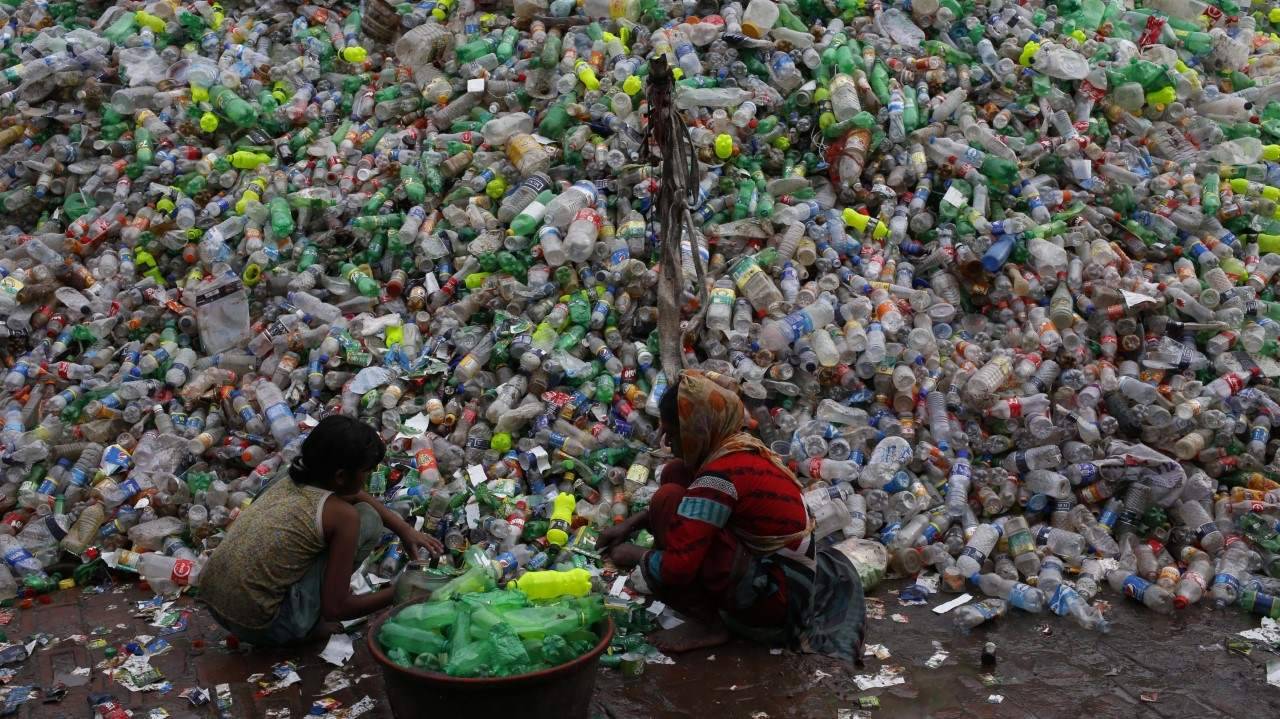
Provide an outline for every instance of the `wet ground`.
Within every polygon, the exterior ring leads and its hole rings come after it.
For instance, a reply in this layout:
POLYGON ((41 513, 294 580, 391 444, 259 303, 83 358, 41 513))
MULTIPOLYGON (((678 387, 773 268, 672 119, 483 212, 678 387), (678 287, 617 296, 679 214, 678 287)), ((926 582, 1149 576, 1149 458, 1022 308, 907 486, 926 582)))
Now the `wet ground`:
MULTIPOLYGON (((936 617, 927 606, 900 606, 890 584, 871 595, 884 602, 884 618, 871 620, 869 643, 883 645, 891 655, 882 660, 870 656, 861 670, 816 657, 780 654, 742 643, 675 657, 675 665, 649 665, 640 677, 624 677, 616 671, 600 671, 594 715, 624 719, 654 717, 815 717, 835 719, 865 715, 875 717, 1280 717, 1280 688, 1265 683, 1265 664, 1280 657, 1256 645, 1248 655, 1227 649, 1227 639, 1259 624, 1258 618, 1235 611, 1215 612, 1198 607, 1173 617, 1162 617, 1130 603, 1117 603, 1107 612, 1115 629, 1107 636, 1088 633, 1059 618, 1024 614, 1007 617, 966 637, 952 631, 949 617, 936 617), (879 674, 900 666, 901 685, 859 691, 855 677, 879 674), (990 674, 980 664, 982 645, 989 640, 998 646, 998 663, 990 674), (860 708, 860 698, 877 697, 879 708, 860 708), (926 665, 940 650, 948 654, 934 669, 926 665)), ((119 647, 141 635, 160 636, 162 630, 133 615, 150 594, 125 585, 94 596, 73 589, 52 595, 51 601, 17 613, 2 630, 13 640, 47 637, 49 643, 15 668, 6 688, 29 685, 46 688, 61 680, 69 688, 57 704, 33 699, 19 706, 15 717, 89 717, 86 699, 91 692, 113 693, 138 719, 216 716, 210 706, 196 707, 180 695, 185 689, 228 683, 234 702, 229 717, 250 718, 306 717, 315 701, 330 697, 348 708, 369 696, 375 706, 359 716, 378 719, 392 716, 382 697, 382 681, 359 635, 355 655, 340 671, 319 658, 323 643, 280 652, 228 651, 223 631, 185 597, 174 608, 193 610, 184 629, 163 637, 172 647, 150 662, 173 687, 167 691, 131 692, 95 668, 105 657, 105 645, 119 647), (246 680, 284 661, 295 661, 301 682, 255 697, 260 686, 246 680)), ((951 597, 934 597, 931 607, 951 597)))

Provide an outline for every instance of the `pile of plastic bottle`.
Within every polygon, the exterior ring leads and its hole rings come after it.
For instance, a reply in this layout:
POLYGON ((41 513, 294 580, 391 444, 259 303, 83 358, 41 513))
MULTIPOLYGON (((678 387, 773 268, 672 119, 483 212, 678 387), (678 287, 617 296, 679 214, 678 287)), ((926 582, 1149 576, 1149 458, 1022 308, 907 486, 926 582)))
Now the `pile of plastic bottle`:
MULTIPOLYGON (((3 355, 0 597, 51 588, 51 572, 104 556, 163 592, 198 583, 203 558, 246 505, 295 457, 306 430, 329 412, 361 417, 381 430, 391 449, 370 490, 444 540, 457 566, 469 546, 499 562, 498 583, 532 570, 596 567, 588 551, 563 550, 575 530, 604 528, 643 508, 659 482, 657 404, 669 381, 658 365, 658 238, 680 243, 679 310, 692 333, 682 361, 738 379, 754 430, 798 469, 821 542, 872 540, 896 575, 939 571, 945 591, 973 590, 995 598, 956 613, 965 628, 1006 611, 1055 612, 1096 630, 1107 625, 1093 601, 1104 585, 1164 613, 1202 600, 1280 615, 1280 470, 1270 429, 1278 414, 1280 229, 1280 9, 1228 0, 910 1, 503 0, 430 0, 378 6, 401 20, 389 44, 371 40, 354 3, 0 2, 0 309, 3 355), (674 101, 698 155, 686 234, 654 223, 661 172, 646 161, 649 66, 662 56, 675 74, 674 101)), ((392 577, 407 560, 392 541, 371 570, 392 577)))

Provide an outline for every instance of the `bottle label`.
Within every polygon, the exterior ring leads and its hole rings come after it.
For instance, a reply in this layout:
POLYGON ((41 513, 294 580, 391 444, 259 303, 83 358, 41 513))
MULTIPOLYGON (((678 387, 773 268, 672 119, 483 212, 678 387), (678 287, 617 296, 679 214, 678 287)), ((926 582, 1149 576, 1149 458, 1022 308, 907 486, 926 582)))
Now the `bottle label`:
POLYGON ((1084 485, 1091 484, 1096 480, 1098 469, 1097 465, 1091 462, 1081 462, 1076 465, 1077 472, 1081 478, 1079 484, 1084 485))
POLYGON ((1030 467, 1027 461, 1028 452, 1024 450, 1020 450, 1013 454, 1015 465, 1020 473, 1025 473, 1030 471, 1030 467))
POLYGON ((27 549, 21 546, 16 546, 5 552, 4 557, 5 562, 16 571, 23 566, 29 566, 36 561, 27 549))
POLYGON ((636 486, 642 486, 647 483, 650 472, 648 467, 642 464, 631 464, 626 475, 626 482, 636 486))
POLYGON ((966 556, 971 558, 980 566, 984 563, 987 555, 972 545, 966 545, 961 553, 961 556, 966 556))
POLYGON ((1051 611, 1060 616, 1066 616, 1069 611, 1072 595, 1078 596, 1077 592, 1064 584, 1059 584, 1050 599, 1048 605, 1051 611))
POLYGON ((291 423, 293 422, 293 418, 287 404, 283 403, 277 403, 266 408, 265 412, 266 418, 270 424, 274 424, 278 420, 285 420, 291 423))
POLYGON ((754 276, 762 271, 758 264, 753 257, 747 256, 737 263, 731 271, 734 280, 740 289, 745 290, 746 286, 754 276))
POLYGON ((1206 522, 1197 528, 1196 531, 1197 539, 1201 542, 1209 535, 1218 530, 1217 524, 1214 522, 1206 522))
POLYGON ((1009 554, 1016 557, 1025 553, 1035 551, 1035 543, 1030 531, 1023 530, 1015 533, 1008 537, 1009 554))
POLYGON ((437 461, 433 451, 430 449, 421 449, 415 455, 415 462, 420 474, 437 468, 437 461))
POLYGON ((194 564, 193 560, 179 559, 174 564, 171 573, 171 581, 180 586, 188 586, 190 577, 194 564))
POLYGON ((1028 585, 1016 581, 1011 589, 1008 601, 1013 606, 1027 611, 1031 611, 1036 608, 1030 597, 1030 592, 1034 589, 1028 585))
POLYGON ((712 305, 724 305, 731 308, 735 302, 736 296, 734 291, 730 288, 714 288, 710 294, 710 301, 712 305))
POLYGON ((48 516, 45 521, 46 530, 54 540, 60 541, 66 536, 66 532, 58 523, 53 516, 48 516))
POLYGON ((982 617, 984 621, 997 617, 998 605, 993 602, 984 601, 971 605, 982 617))
POLYGON ((1142 601, 1148 588, 1150 587, 1150 583, 1136 574, 1131 574, 1124 580, 1123 587, 1124 594, 1128 597, 1137 601, 1142 601))
POLYGON ((902 526, 902 522, 893 522, 880 531, 880 537, 881 543, 886 545, 891 543, 902 526))
POLYGON ((1100 514, 1098 522, 1105 527, 1110 528, 1114 527, 1119 518, 1113 510, 1104 509, 1102 513, 1100 514))
POLYGON ((139 483, 134 479, 129 479, 119 484, 119 488, 121 492, 121 496, 125 499, 131 498, 140 492, 141 490, 139 483))
POLYGON ((1053 528, 1046 525, 1040 528, 1036 534, 1036 540, 1037 544, 1042 546, 1047 544, 1050 533, 1053 528))
POLYGON ((1181 579, 1187 581, 1191 582, 1199 587, 1202 591, 1208 587, 1205 579, 1199 572, 1188 570, 1182 574, 1181 579))
POLYGON ((525 179, 523 185, 537 195, 550 188, 550 183, 541 175, 535 174, 525 179))
POLYGON ((1232 575, 1227 573, 1220 573, 1213 578, 1213 585, 1223 585, 1228 587, 1238 594, 1241 586, 1239 579, 1232 575))

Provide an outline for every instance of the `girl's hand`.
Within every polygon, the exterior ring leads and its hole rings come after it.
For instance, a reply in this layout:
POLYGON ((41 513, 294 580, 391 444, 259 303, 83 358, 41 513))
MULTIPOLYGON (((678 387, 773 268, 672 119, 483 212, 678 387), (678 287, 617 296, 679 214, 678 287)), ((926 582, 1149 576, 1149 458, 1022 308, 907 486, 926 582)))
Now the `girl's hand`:
POLYGON ((413 529, 409 528, 399 534, 402 544, 407 556, 417 559, 420 549, 424 549, 433 556, 439 556, 444 553, 445 548, 439 540, 434 537, 413 529))

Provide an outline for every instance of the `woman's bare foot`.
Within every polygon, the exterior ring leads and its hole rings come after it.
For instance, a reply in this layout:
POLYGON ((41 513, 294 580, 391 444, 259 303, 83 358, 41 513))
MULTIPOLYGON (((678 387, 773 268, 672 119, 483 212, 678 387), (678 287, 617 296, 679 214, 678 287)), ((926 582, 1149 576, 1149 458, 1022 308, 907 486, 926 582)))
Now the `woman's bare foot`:
POLYGON ((704 624, 688 621, 677 627, 652 633, 648 638, 655 647, 664 652, 678 653, 719 646, 726 643, 730 638, 730 634, 725 626, 718 622, 713 625, 704 624))

